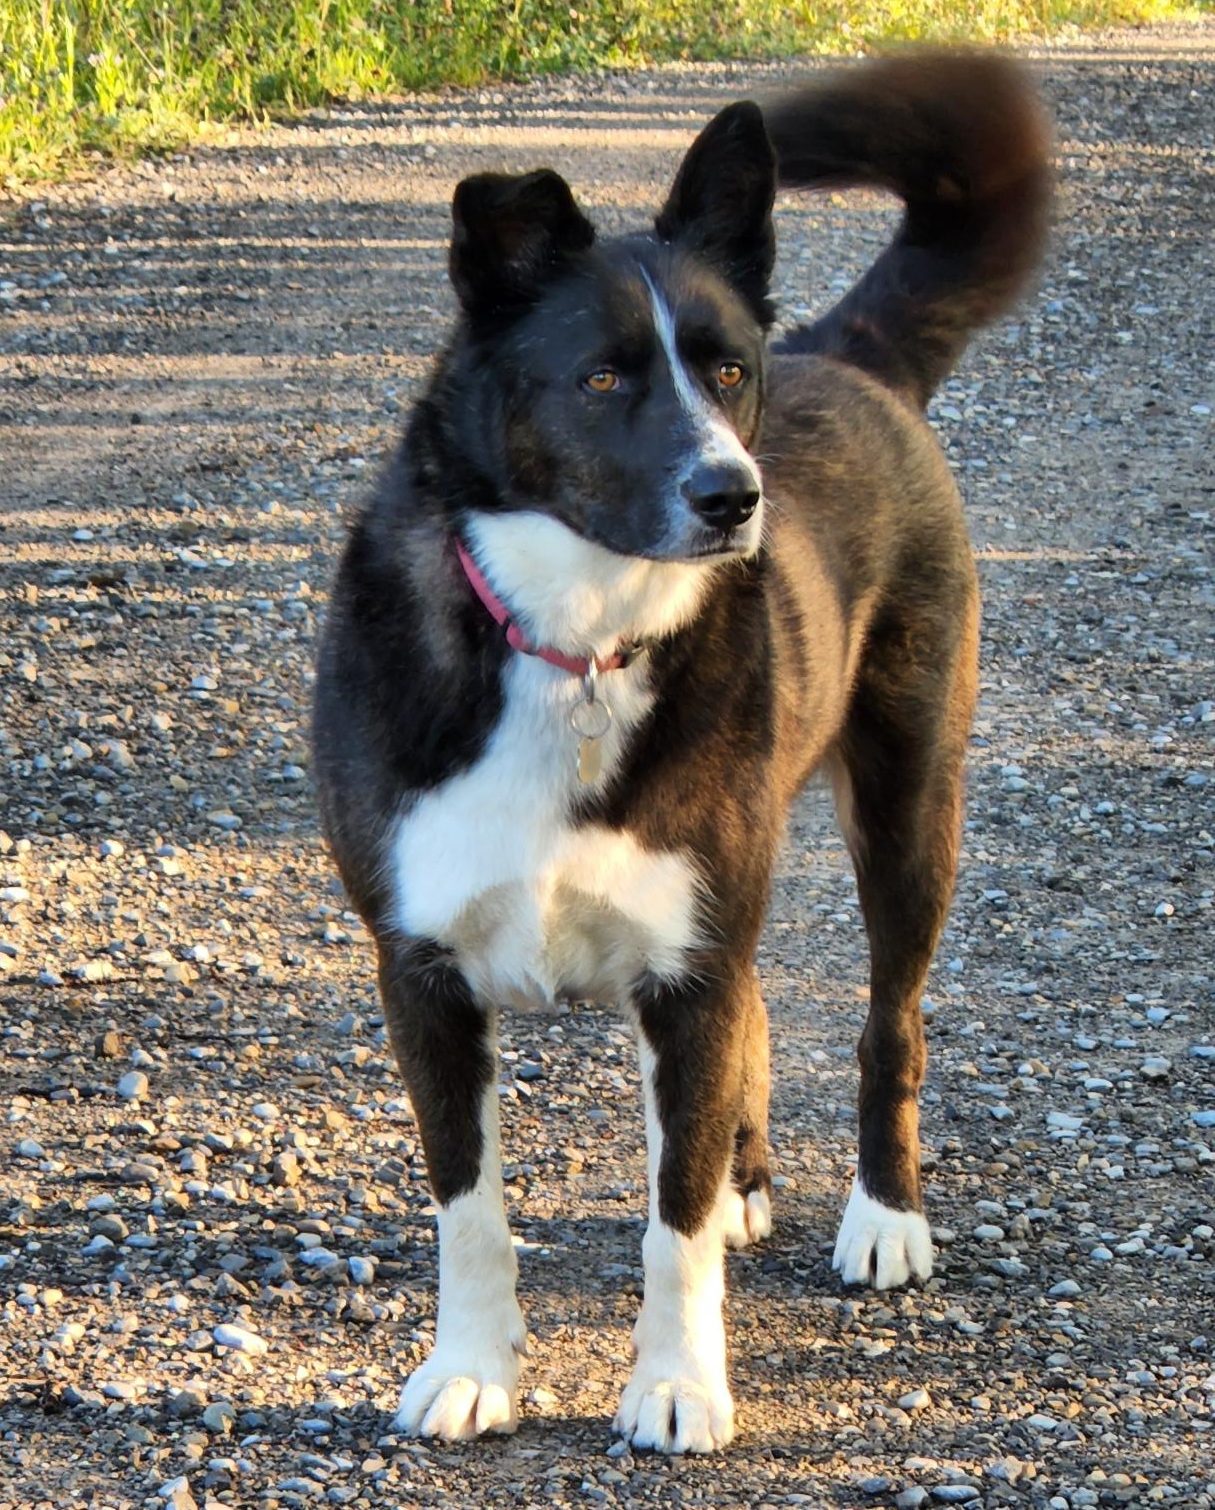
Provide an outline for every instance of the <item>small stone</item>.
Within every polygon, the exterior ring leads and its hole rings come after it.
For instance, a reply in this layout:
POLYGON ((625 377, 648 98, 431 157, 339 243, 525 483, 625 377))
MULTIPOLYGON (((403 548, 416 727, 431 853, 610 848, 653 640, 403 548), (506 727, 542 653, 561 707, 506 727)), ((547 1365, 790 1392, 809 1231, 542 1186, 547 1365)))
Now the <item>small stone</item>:
POLYGON ((149 1087, 148 1076, 141 1071, 133 1070, 123 1075, 119 1080, 116 1087, 118 1095, 126 1100, 139 1100, 146 1097, 149 1087))
POLYGON ((1002 1241, 1006 1235, 1003 1228, 994 1224, 979 1224, 973 1230, 973 1235, 983 1241, 1002 1241))
POLYGON ((1203 1110, 1192 1113, 1192 1119, 1195 1124, 1201 1128, 1210 1128, 1215 1127, 1215 1110, 1203 1110))
POLYGON ((206 1398, 189 1388, 178 1390, 170 1400, 167 1408, 169 1416, 180 1420, 191 1419, 201 1414, 206 1406, 206 1398))
POLYGON ((205 1407, 201 1414, 201 1421, 208 1431, 218 1434, 227 1434, 236 1420, 236 1413, 232 1404, 226 1401, 217 1401, 205 1407))
POLYGON ((956 1504, 965 1504, 977 1501, 980 1497, 980 1490, 973 1485, 963 1484, 946 1484, 932 1487, 931 1497, 939 1503, 956 1504))
POLYGON ((1072 1298, 1080 1294, 1080 1286, 1074 1279, 1066 1279, 1056 1284, 1048 1290, 1048 1296, 1055 1298, 1072 1298))
POLYGON ((276 1156, 273 1162, 271 1178, 274 1185, 281 1187, 293 1187, 299 1184, 300 1176, 300 1168, 297 1156, 292 1151, 284 1151, 276 1156))
POLYGON ((1168 1058, 1161 1056, 1150 1056, 1141 1063, 1139 1071, 1141 1076, 1149 1080, 1161 1080, 1167 1078, 1172 1068, 1172 1063, 1168 1058))
POLYGON ((862 1493, 871 1496, 886 1494, 892 1486, 891 1481, 887 1478, 880 1476, 874 1476, 862 1480, 859 1486, 862 1493))
POLYGON ((269 1344, 259 1335, 241 1326, 229 1322, 215 1327, 212 1334, 214 1340, 217 1345, 255 1356, 263 1355, 269 1351, 269 1344))
POLYGON ((919 1486, 912 1486, 898 1493, 895 1499, 895 1504, 898 1510, 917 1510, 928 1502, 930 1497, 929 1492, 926 1488, 919 1486))
POLYGON ((161 1485, 157 1492, 171 1510, 197 1510, 197 1504, 191 1492, 188 1480, 184 1475, 161 1485))
POLYGON ((350 1278, 352 1283, 362 1286, 369 1285, 374 1281, 375 1273, 375 1263, 373 1259, 362 1256, 351 1256, 347 1264, 350 1278))
POLYGON ((931 1405, 931 1397, 927 1389, 920 1387, 901 1396, 898 1401, 899 1408, 910 1411, 917 1411, 925 1409, 931 1405))
POLYGON ((32 1138, 21 1139, 16 1148, 16 1153, 19 1158, 30 1160, 42 1159, 44 1151, 42 1145, 32 1138))

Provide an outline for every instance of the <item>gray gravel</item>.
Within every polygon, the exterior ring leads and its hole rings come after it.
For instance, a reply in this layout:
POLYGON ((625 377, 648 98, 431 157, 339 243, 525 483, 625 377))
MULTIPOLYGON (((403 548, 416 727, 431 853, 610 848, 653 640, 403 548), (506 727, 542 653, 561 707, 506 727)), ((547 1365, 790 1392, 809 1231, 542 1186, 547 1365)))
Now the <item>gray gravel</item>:
MULTIPOLYGON (((854 1044, 863 1014, 863 949, 856 895, 821 795, 809 794, 794 823, 761 962, 774 1022, 777 1228, 768 1244, 730 1259, 730 1329, 740 1437, 720 1460, 663 1462, 614 1444, 607 1424, 624 1378, 639 1287, 644 1174, 635 1056, 622 1024, 598 1009, 508 1020, 503 1075, 509 1196, 532 1342, 518 1436, 462 1449, 397 1440, 387 1411, 434 1329, 435 1251, 421 1156, 404 1092, 385 1052, 366 938, 330 879, 310 803, 304 731, 313 636, 344 517, 395 433, 450 311, 443 248, 452 182, 473 168, 553 163, 608 226, 637 223, 711 106, 786 76, 778 68, 673 69, 343 110, 9 205, 0 224, 0 1085, 0 1506, 625 1504, 1215 1506, 1215 995, 1212 980, 1212 544, 1215 305, 1210 282, 1215 21, 1190 27, 1083 38, 1036 54, 1059 120, 1060 234, 1039 296, 974 350, 933 411, 969 500, 986 601, 983 680, 960 895, 930 986, 925 1129, 939 1274, 906 1295, 843 1294, 828 1265, 853 1147, 854 1044)), ((873 254, 890 216, 876 199, 780 206, 785 311, 821 302, 873 254)))

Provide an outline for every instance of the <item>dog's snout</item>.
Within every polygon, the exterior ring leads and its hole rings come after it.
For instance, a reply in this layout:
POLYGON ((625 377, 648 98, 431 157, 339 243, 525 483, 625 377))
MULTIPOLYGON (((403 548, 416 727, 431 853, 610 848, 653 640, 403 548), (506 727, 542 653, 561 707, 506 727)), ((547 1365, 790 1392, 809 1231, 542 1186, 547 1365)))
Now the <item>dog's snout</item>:
POLYGON ((750 518, 759 503, 760 493, 754 474, 736 465, 721 463, 707 463, 697 467, 682 485, 682 491, 689 505, 700 518, 713 527, 726 531, 736 528, 750 518))

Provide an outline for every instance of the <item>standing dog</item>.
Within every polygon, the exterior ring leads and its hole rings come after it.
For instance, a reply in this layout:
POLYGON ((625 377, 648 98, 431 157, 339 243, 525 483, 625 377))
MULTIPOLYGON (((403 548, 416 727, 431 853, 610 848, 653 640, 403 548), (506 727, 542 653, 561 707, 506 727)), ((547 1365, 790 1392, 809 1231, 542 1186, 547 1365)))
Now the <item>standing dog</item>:
POLYGON ((1007 308, 1040 256, 1049 194, 1046 126, 1032 93, 1014 66, 993 56, 925 54, 844 69, 765 109, 741 102, 717 114, 689 149, 652 231, 602 242, 557 173, 471 176, 454 193, 450 270, 462 315, 384 480, 353 528, 338 574, 317 672, 314 755, 326 832, 349 892, 376 938, 385 1020, 421 1129, 438 1212, 440 1293, 435 1347, 401 1394, 398 1429, 452 1439, 514 1429, 524 1328, 502 1195, 494 1039, 499 1007, 571 997, 618 1002, 636 1021, 644 1085, 650 1182, 644 1296, 617 1426, 637 1446, 681 1453, 724 1446, 734 1431, 723 1322, 723 1246, 763 1237, 770 1227, 767 1024, 754 959, 788 804, 815 770, 828 772, 856 871, 871 953, 870 1010, 860 1043, 859 1162, 834 1254, 844 1281, 887 1287, 930 1274, 933 1251, 921 1201, 917 1098, 926 1060, 919 997, 952 891, 976 664, 978 593, 958 495, 922 410, 975 328, 1007 308), (827 316, 767 349, 774 190, 861 184, 894 190, 907 208, 893 243, 827 316))

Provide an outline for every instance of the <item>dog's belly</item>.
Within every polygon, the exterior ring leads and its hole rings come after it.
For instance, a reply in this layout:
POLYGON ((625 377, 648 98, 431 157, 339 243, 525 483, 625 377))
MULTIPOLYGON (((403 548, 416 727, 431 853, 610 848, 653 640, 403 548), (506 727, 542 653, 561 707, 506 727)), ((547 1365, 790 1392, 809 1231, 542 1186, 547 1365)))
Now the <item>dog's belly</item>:
MULTIPOLYGON (((472 767, 419 798, 398 822, 387 856, 392 878, 395 925, 411 937, 433 939, 451 948, 475 991, 487 1005, 551 1002, 561 997, 622 1001, 640 974, 679 977, 697 940, 698 877, 688 856, 645 849, 630 832, 570 821, 577 802, 577 736, 569 726, 569 705, 581 693, 574 679, 554 678, 549 667, 522 657, 510 666, 504 717, 481 758, 472 767)), ((604 743, 603 781, 609 780, 627 730, 648 705, 643 682, 625 670, 610 685, 615 717, 604 743)))

